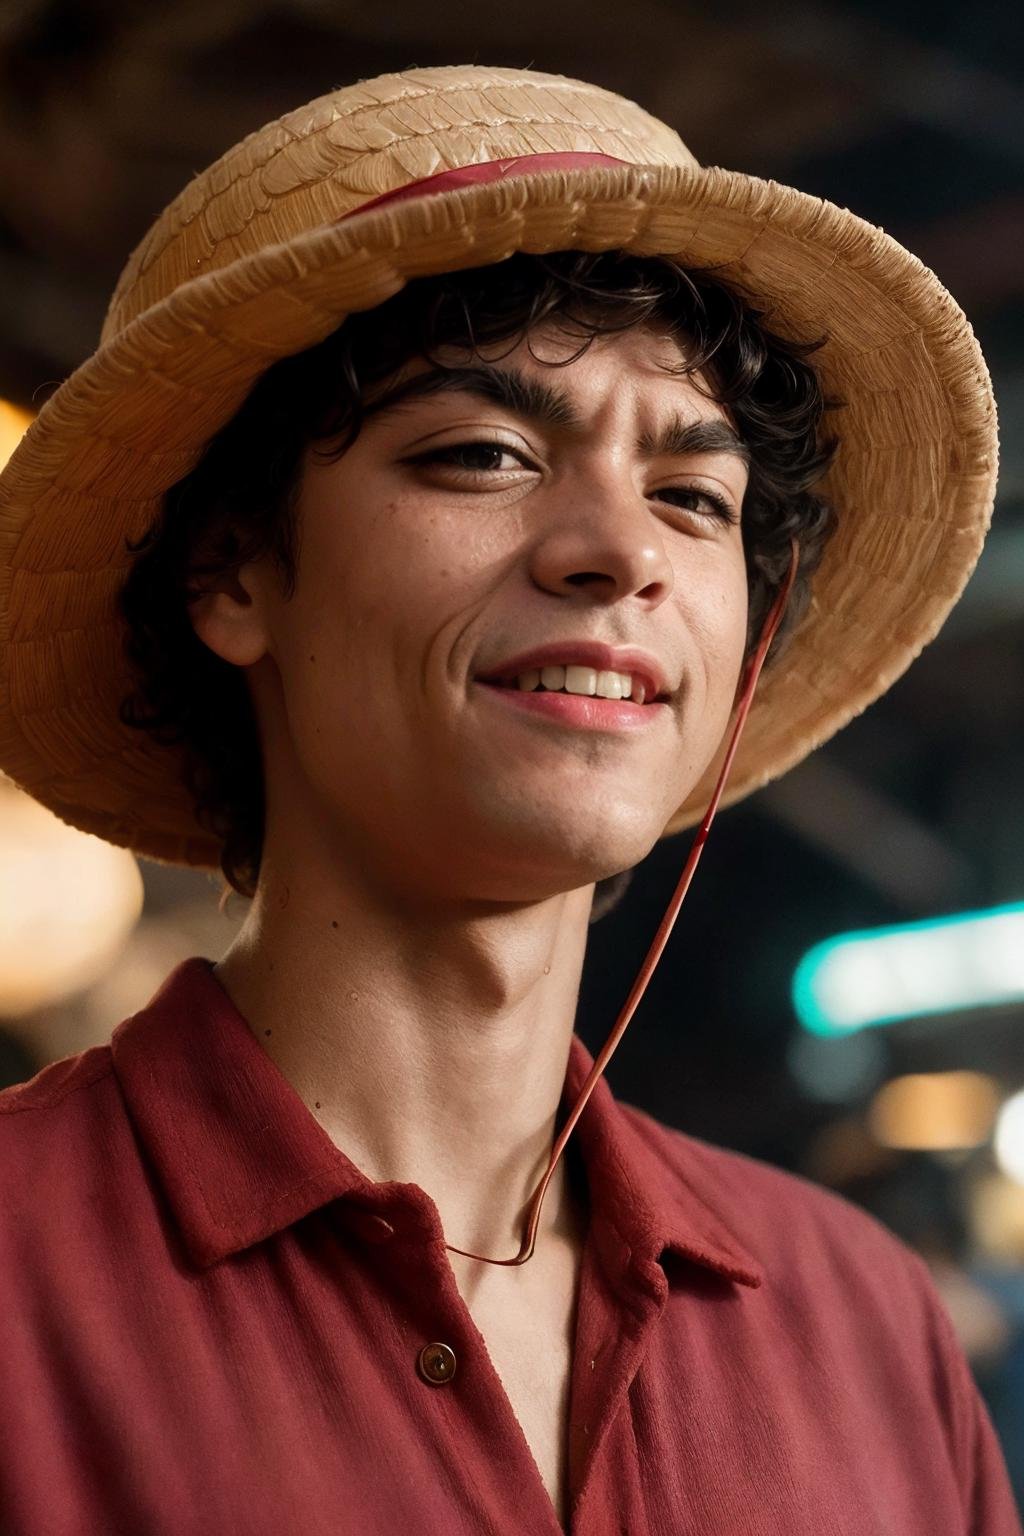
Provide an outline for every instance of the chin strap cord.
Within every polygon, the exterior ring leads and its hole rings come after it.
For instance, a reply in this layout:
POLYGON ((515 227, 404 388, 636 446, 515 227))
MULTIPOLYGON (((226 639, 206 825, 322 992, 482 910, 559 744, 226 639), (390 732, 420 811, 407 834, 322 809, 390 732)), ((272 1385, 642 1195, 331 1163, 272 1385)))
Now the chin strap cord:
POLYGON ((780 623, 795 579, 799 558, 799 543, 791 536, 791 559, 786 579, 765 621, 758 646, 751 660, 733 732, 710 803, 690 850, 683 872, 617 1021, 594 1062, 577 1100, 553 1146, 548 1166, 531 1199, 520 1251, 515 1258, 499 1260, 476 1254, 445 1244, 448 1251, 499 1266, 518 1266, 528 1261, 534 1251, 543 1199, 562 1152, 592 1092, 618 1045, 644 993, 662 954, 691 881, 705 843, 733 761, 766 655, 780 623))

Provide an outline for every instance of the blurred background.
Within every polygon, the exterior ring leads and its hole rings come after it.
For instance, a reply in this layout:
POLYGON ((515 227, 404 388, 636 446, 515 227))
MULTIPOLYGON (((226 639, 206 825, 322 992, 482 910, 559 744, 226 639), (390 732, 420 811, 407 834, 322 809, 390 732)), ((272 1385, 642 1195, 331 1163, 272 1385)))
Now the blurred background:
MULTIPOLYGON (((338 84, 415 64, 492 62, 580 76, 631 96, 675 126, 700 160, 771 177, 851 207, 913 249, 953 291, 975 326, 992 370, 1001 413, 1004 468, 994 528, 976 573, 943 632, 891 691, 809 761, 718 820, 666 954, 608 1074, 616 1093, 693 1134, 799 1172, 866 1206, 927 1259, 946 1299, 1003 1443, 1019 1498, 1024 1498, 1024 782, 1024 195, 1024 94, 1019 13, 999 0, 731 6, 701 11, 675 0, 582 0, 366 5, 350 0, 217 0, 141 7, 122 0, 5 0, 0 10, 0 462, 36 408, 96 345, 107 301, 128 252, 183 183, 250 130, 338 84)), ((46 1062, 103 1042, 185 956, 224 952, 245 910, 236 896, 220 908, 218 878, 141 861, 67 828, 0 779, 0 1084, 28 1079, 46 1062)), ((689 845, 686 834, 659 846, 637 873, 619 906, 593 929, 577 1027, 595 1051, 613 1024, 677 880, 689 845)))

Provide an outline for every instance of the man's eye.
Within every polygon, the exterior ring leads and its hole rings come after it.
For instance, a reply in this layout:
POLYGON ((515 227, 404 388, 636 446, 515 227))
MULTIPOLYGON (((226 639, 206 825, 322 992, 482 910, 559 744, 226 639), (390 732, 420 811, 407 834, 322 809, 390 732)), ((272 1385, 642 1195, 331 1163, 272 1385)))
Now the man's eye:
POLYGON ((654 494, 660 499, 678 498, 678 504, 686 510, 696 512, 728 524, 735 524, 738 520, 734 511, 725 498, 713 492, 695 487, 664 487, 654 494))
POLYGON ((504 469, 512 467, 524 467, 524 460, 504 443, 483 440, 449 445, 415 457, 411 462, 418 464, 445 464, 456 468, 475 472, 504 469), (499 462, 504 458, 513 461, 511 465, 499 462))

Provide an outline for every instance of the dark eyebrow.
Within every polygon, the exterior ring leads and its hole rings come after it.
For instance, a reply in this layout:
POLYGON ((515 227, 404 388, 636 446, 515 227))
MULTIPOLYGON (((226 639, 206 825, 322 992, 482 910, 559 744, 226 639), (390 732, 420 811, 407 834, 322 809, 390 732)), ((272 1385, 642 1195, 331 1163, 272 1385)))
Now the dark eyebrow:
POLYGON ((413 398, 444 392, 469 393, 542 425, 582 430, 583 420, 565 393, 530 377, 513 368, 501 369, 486 364, 474 367, 450 368, 434 367, 391 389, 365 406, 364 417, 396 407, 413 398))
MULTIPOLYGON (((482 365, 474 367, 450 368, 433 367, 388 390, 364 406, 363 416, 368 419, 413 399, 442 392, 468 393, 500 406, 539 425, 581 432, 585 423, 566 392, 528 376, 516 369, 482 365)), ((749 466, 750 450, 729 424, 719 418, 685 421, 676 415, 654 433, 642 432, 636 443, 638 452, 648 457, 730 453, 749 466)))
POLYGON ((748 467, 751 461, 750 449, 727 422, 719 418, 688 421, 675 417, 653 434, 643 432, 637 442, 638 452, 648 456, 687 456, 701 454, 728 453, 735 455, 748 467))

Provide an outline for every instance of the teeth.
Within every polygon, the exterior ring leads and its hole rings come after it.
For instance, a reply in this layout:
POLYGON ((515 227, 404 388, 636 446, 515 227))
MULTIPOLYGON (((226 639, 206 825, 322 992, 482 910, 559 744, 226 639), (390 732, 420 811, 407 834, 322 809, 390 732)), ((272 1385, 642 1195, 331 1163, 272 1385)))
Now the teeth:
POLYGON ((580 665, 566 666, 565 673, 565 686, 567 691, 577 694, 593 696, 598 690, 598 674, 594 669, 580 665))
POLYGON ((645 689, 643 682, 633 680, 632 675, 608 670, 602 671, 582 665, 546 666, 540 669, 530 669, 520 674, 515 683, 520 691, 535 691, 540 687, 548 691, 565 691, 576 695, 597 696, 612 700, 632 698, 639 703, 644 703, 645 689))

